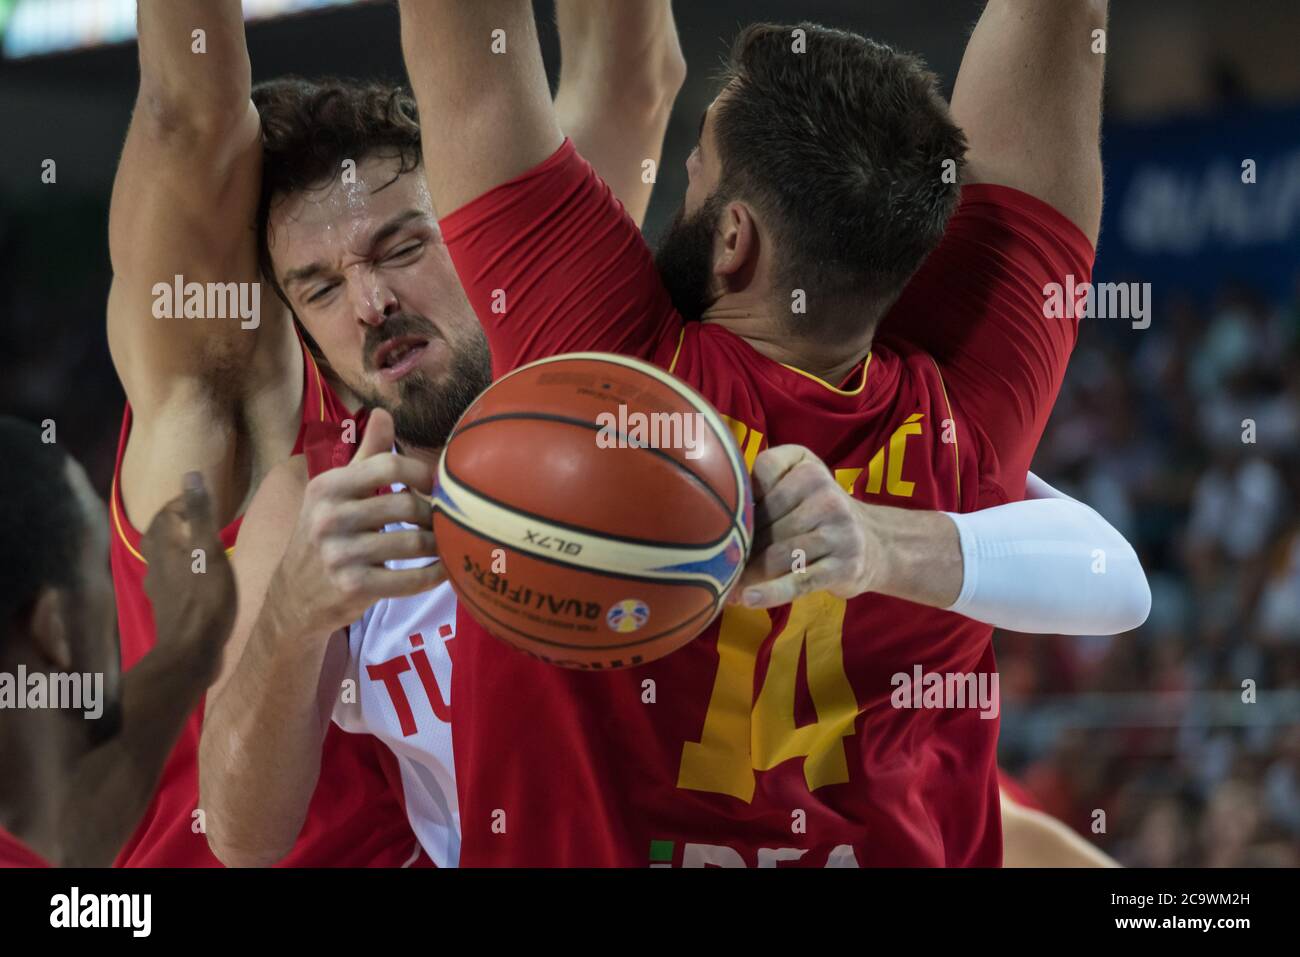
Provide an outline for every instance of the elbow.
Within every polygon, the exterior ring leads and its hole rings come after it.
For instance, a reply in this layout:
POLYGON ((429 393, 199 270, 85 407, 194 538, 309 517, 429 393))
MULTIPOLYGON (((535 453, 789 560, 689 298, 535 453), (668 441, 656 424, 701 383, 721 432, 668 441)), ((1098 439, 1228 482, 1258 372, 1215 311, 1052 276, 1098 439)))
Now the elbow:
POLYGON ((231 829, 216 815, 209 814, 205 834, 209 848, 222 864, 230 868, 265 868, 274 866, 287 857, 292 848, 292 842, 286 845, 271 841, 255 842, 244 842, 232 838, 231 829))
MULTIPOLYGON (((261 868, 273 866, 288 856, 295 842, 296 834, 285 840, 277 839, 278 835, 266 833, 264 816, 254 811, 242 821, 240 812, 230 806, 235 794, 224 789, 234 783, 222 781, 220 773, 214 768, 211 753, 205 753, 202 740, 200 746, 199 807, 203 809, 202 829, 210 850, 224 866, 232 868, 261 868), (261 824, 260 833, 249 833, 249 828, 258 831, 261 824)), ((208 737, 205 728, 204 741, 208 737)))
POLYGON ((660 52, 651 52, 636 58, 637 66, 631 67, 625 63, 607 65, 606 70, 616 70, 617 76, 603 76, 600 83, 608 95, 616 99, 618 115, 625 120, 634 118, 644 122, 665 125, 687 77, 687 64, 678 44, 673 42, 660 52))
POLYGON ((1126 576, 1126 586, 1121 594, 1116 595, 1111 606, 1111 617, 1110 628, 1106 633, 1117 635, 1132 631, 1142 626, 1148 619, 1152 606, 1152 592, 1147 578, 1136 553, 1125 542, 1128 554, 1121 567, 1131 568, 1131 573, 1126 576))
POLYGON ((642 109, 651 116, 667 119, 684 84, 687 76, 687 64, 678 44, 674 43, 657 60, 655 64, 634 88, 642 109))
POLYGON ((215 857, 226 867, 232 869, 254 869, 274 867, 284 855, 276 856, 258 853, 246 853, 229 845, 214 841, 210 838, 209 847, 215 857))
POLYGON ((208 845, 214 856, 227 868, 267 868, 275 866, 287 855, 287 850, 282 853, 272 853, 261 850, 251 852, 219 840, 209 834, 208 845))
POLYGON ((216 98, 188 94, 161 84, 142 82, 138 95, 133 122, 143 127, 152 139, 161 143, 174 142, 186 146, 203 147, 225 143, 245 119, 251 104, 246 95, 228 93, 216 98))
POLYGON ((685 82, 688 70, 685 58, 678 44, 673 44, 672 49, 666 52, 661 62, 657 77, 660 93, 670 110, 685 82))
POLYGON ((1119 619, 1116 635, 1132 631, 1144 625, 1148 618, 1152 607, 1152 594, 1144 573, 1130 595, 1126 596, 1126 600, 1120 604, 1116 614, 1119 619))

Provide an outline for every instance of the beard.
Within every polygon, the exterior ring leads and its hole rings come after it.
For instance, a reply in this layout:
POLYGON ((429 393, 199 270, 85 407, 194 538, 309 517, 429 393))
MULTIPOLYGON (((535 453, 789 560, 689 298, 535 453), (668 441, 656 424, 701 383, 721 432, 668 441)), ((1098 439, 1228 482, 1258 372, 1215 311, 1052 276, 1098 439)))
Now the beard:
MULTIPOLYGON (((457 344, 446 340, 451 349, 451 360, 446 373, 436 380, 422 370, 415 370, 398 382, 398 397, 395 401, 362 386, 347 382, 349 387, 367 406, 383 408, 393 416, 396 438, 401 444, 427 450, 435 450, 444 446, 461 415, 492 382, 490 351, 483 329, 475 321, 463 341, 457 344)), ((364 352, 366 368, 373 369, 374 352, 386 341, 405 336, 423 336, 432 340, 440 336, 430 320, 406 312, 389 317, 382 325, 368 329, 364 352)))
POLYGON ((715 298, 712 293, 712 270, 714 235, 725 203, 716 193, 708 197, 696 213, 687 217, 684 206, 680 208, 661 240, 655 253, 655 262, 662 282, 676 310, 686 321, 699 321, 715 298))

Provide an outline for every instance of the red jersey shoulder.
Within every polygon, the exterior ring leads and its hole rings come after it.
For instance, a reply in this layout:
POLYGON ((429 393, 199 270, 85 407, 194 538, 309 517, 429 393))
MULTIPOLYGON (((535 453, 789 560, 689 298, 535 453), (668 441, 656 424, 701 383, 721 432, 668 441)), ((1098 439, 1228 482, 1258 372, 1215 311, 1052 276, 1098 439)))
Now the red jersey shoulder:
POLYGON ((662 345, 655 360, 703 393, 725 419, 751 471, 758 453, 775 445, 805 445, 825 462, 844 489, 857 498, 898 506, 959 511, 970 508, 978 482, 976 448, 949 398, 940 368, 926 352, 905 346, 877 348, 836 387, 808 373, 764 357, 736 335, 713 324, 688 323, 676 342, 662 345))

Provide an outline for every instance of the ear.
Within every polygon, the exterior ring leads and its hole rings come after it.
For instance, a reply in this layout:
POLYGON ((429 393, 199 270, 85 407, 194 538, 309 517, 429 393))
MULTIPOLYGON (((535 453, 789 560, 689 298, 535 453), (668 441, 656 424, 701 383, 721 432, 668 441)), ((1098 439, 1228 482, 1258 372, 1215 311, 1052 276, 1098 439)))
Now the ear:
POLYGON ((70 671, 72 666, 72 656, 70 640, 70 624, 65 593, 61 590, 50 586, 43 586, 32 604, 26 627, 32 644, 43 661, 56 671, 70 671))
POLYGON ((726 285, 735 285, 738 279, 753 272, 759 248, 757 223, 750 208, 742 202, 730 202, 724 210, 719 225, 714 270, 726 285))

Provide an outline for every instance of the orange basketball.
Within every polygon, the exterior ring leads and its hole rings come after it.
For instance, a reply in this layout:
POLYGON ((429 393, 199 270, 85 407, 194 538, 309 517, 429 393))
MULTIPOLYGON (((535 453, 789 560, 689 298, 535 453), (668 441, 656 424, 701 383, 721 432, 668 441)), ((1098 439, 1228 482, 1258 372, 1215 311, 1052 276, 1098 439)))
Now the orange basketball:
POLYGON ((440 461, 435 492, 434 531, 457 598, 487 631, 544 661, 574 669, 609 669, 636 666, 670 653, 697 636, 713 621, 748 558, 752 535, 752 494, 745 464, 725 423, 704 398, 673 376, 644 362, 612 354, 579 353, 540 360, 510 373, 485 391, 459 420, 440 461))

